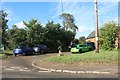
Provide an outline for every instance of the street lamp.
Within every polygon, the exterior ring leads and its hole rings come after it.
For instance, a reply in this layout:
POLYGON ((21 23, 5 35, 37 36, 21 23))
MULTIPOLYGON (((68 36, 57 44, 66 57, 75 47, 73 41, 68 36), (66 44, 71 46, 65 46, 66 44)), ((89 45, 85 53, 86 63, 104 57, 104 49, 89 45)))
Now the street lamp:
POLYGON ((95 9, 95 37, 96 39, 95 44, 96 48, 95 52, 98 53, 99 53, 99 38, 98 25, 98 11, 97 0, 94 0, 95 6, 94 5, 95 9))

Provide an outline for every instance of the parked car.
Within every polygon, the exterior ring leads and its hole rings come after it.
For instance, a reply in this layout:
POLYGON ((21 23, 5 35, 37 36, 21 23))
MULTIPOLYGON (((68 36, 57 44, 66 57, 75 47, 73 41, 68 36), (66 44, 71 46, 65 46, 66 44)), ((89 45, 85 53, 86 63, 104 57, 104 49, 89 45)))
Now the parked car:
POLYGON ((91 47, 86 45, 79 44, 72 46, 71 50, 70 51, 70 52, 75 53, 80 53, 88 51, 91 51, 91 47))
POLYGON ((44 44, 40 44, 38 45, 34 47, 33 46, 34 52, 34 53, 38 53, 36 54, 41 53, 41 54, 49 52, 49 48, 44 44))
POLYGON ((84 45, 91 46, 91 49, 94 50, 95 50, 95 46, 94 42, 88 42, 84 45))
POLYGON ((26 46, 19 46, 15 48, 13 52, 14 54, 14 56, 21 54, 24 56, 27 55, 33 54, 34 52, 33 48, 26 46))

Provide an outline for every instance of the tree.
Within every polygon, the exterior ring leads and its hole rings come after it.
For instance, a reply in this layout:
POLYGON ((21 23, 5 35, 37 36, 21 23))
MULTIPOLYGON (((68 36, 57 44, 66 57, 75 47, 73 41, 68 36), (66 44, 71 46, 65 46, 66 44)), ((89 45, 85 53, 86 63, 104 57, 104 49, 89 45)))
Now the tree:
POLYGON ((85 44, 86 43, 85 36, 83 36, 79 38, 79 43, 81 44, 85 44))
POLYGON ((23 23, 25 24, 26 27, 28 27, 26 29, 27 30, 27 43, 29 46, 34 46, 35 44, 38 44, 42 39, 41 38, 42 37, 42 33, 41 32, 42 32, 42 25, 38 21, 37 19, 32 19, 28 23, 23 21, 23 23), (40 40, 41 39, 41 40, 40 40))
POLYGON ((73 15, 72 15, 68 13, 64 13, 60 15, 60 18, 63 19, 63 23, 65 30, 71 29, 72 30, 74 31, 72 32, 77 32, 75 31, 79 28, 75 25, 74 20, 74 19, 73 15))
POLYGON ((9 40, 7 40, 9 45, 8 46, 9 49, 13 49, 17 46, 24 45, 26 45, 27 41, 27 37, 26 39, 27 34, 26 30, 17 28, 12 28, 14 29, 11 29, 7 31, 8 39, 9 40))
POLYGON ((117 23, 113 22, 115 21, 111 21, 106 23, 103 25, 104 26, 100 28, 100 34, 99 32, 100 36, 99 40, 100 42, 100 46, 102 49, 109 50, 114 48, 115 46, 115 40, 117 33, 118 28, 117 23))
POLYGON ((9 15, 7 13, 2 10, 0 10, 0 24, 1 22, 0 26, 0 30, 2 33, 1 38, 2 36, 2 44, 5 46, 7 46, 7 42, 6 35, 7 37, 6 30, 7 28, 8 30, 7 22, 9 21, 5 18, 9 15))
POLYGON ((58 51, 59 43, 58 41, 60 41, 60 42, 62 46, 62 50, 65 51, 66 50, 67 51, 68 50, 68 46, 69 46, 71 41, 74 39, 75 35, 74 33, 70 31, 66 31, 63 29, 61 27, 59 23, 55 24, 52 20, 52 22, 48 22, 46 25, 46 27, 45 27, 47 31, 44 31, 48 33, 45 34, 45 40, 44 41, 49 45, 47 46, 51 47, 51 50, 56 51, 58 51))
POLYGON ((73 38, 72 43, 77 44, 79 43, 79 40, 78 39, 74 39, 73 38))

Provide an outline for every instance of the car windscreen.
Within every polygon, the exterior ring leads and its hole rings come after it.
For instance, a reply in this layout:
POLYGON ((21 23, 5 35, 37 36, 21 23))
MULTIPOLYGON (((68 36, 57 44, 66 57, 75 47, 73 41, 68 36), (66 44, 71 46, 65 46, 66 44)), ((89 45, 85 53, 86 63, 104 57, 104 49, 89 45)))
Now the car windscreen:
POLYGON ((73 45, 71 46, 72 48, 77 47, 77 45, 73 45))

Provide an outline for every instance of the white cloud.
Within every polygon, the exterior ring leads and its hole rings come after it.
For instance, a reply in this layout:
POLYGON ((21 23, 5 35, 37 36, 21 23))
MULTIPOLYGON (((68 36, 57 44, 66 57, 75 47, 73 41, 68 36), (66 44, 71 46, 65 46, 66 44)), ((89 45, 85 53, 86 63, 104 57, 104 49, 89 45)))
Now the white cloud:
POLYGON ((22 29, 26 28, 26 27, 22 21, 14 24, 15 25, 19 28, 24 28, 22 29))

